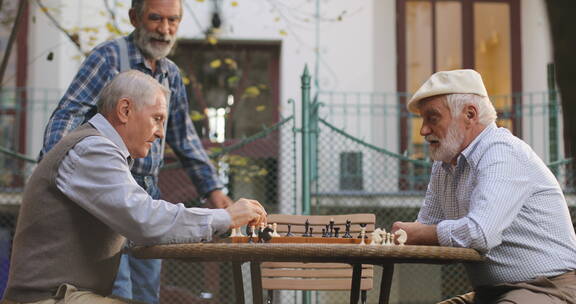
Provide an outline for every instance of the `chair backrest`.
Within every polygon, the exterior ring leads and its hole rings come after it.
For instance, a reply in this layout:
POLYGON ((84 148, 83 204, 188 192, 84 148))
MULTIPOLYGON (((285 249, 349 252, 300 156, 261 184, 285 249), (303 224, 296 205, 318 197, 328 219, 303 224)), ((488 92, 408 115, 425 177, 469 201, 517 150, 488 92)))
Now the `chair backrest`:
MULTIPOLYGON (((332 263, 311 263, 277 262, 263 262, 261 266, 262 288, 270 290, 349 290, 351 286, 352 268, 350 264, 332 263)), ((345 225, 347 220, 351 220, 350 232, 354 238, 358 237, 361 230, 360 224, 366 224, 366 235, 375 230, 375 214, 317 215, 311 216, 276 214, 270 214, 268 218, 268 223, 277 223, 277 232, 284 237, 288 230, 288 224, 291 224, 291 232, 296 236, 302 236, 305 231, 305 223, 307 219, 313 232, 313 237, 322 237, 322 228, 332 220, 334 221, 334 227, 339 227, 339 238, 345 233, 345 225)), ((370 290, 373 285, 373 265, 362 265, 361 290, 370 290)))

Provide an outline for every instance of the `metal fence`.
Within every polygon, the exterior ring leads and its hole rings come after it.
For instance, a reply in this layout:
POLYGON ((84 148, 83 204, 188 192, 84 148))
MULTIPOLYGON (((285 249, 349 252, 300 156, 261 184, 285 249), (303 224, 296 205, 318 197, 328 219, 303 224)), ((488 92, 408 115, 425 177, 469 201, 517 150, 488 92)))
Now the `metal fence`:
MULTIPOLYGON (((429 176, 430 163, 425 154, 417 160, 411 146, 402 147, 399 132, 402 120, 411 118, 397 103, 405 95, 400 94, 321 92, 307 110, 311 115, 308 127, 295 123, 296 113, 250 137, 228 145, 209 148, 209 152, 230 196, 236 199, 242 197, 254 198, 263 203, 269 213, 292 213, 307 212, 314 214, 375 213, 378 227, 389 229, 394 221, 411 221, 415 219, 421 203, 429 176), (304 172, 309 172, 309 206, 303 206, 302 181, 304 172), (301 139, 302 132, 308 132, 310 142, 301 139), (304 153, 311 157, 304 159, 304 153)), ((34 163, 33 157, 11 153, 18 148, 17 141, 8 141, 20 124, 17 94, 12 94, 12 103, 0 102, 0 125, 4 134, 0 142, 0 292, 6 279, 10 244, 22 189, 34 163)), ((523 108, 500 112, 521 120, 523 138, 536 149, 550 165, 564 189, 573 220, 576 212, 574 165, 562 155, 553 161, 549 151, 563 151, 560 139, 561 121, 549 122, 560 117, 561 108, 550 108, 550 94, 544 92, 518 95, 523 101, 523 108)), ((224 263, 200 263, 169 260, 164 262, 161 292, 161 304, 194 303, 233 303, 234 295, 231 265, 224 263)), ((461 265, 436 266, 432 265, 400 265, 396 268, 392 286, 391 303, 421 304, 431 303, 469 290, 468 280, 461 265)), ((167 165, 161 172, 160 185, 165 199, 193 206, 201 206, 190 180, 168 153, 167 165)), ((278 303, 348 303, 348 292, 322 291, 306 293, 294 291, 281 291, 274 296, 278 303)), ((27 92, 28 99, 27 125, 44 126, 51 108, 31 97, 42 95, 27 92)), ((368 292, 368 304, 377 302, 380 269, 376 266, 374 288, 368 292)), ((244 269, 245 294, 247 302, 252 301, 249 270, 244 269)), ((29 142, 37 139, 28 137, 29 142)))

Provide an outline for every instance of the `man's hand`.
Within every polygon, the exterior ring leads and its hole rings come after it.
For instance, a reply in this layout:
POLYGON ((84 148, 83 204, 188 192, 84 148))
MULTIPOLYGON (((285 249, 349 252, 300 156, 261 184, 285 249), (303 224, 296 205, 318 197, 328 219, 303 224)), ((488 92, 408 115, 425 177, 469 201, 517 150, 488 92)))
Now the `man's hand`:
POLYGON ((207 201, 206 206, 207 208, 216 209, 224 209, 232 205, 233 201, 226 195, 221 190, 217 189, 210 192, 207 197, 207 201))
POLYGON ((266 212, 259 202, 255 200, 241 199, 226 208, 226 210, 230 215, 232 222, 230 228, 236 228, 245 225, 254 226, 258 226, 262 223, 266 223, 267 216, 266 212))
POLYGON ((392 227, 392 233, 396 232, 398 229, 402 229, 406 232, 408 237, 406 244, 413 245, 439 245, 438 240, 436 229, 436 225, 427 225, 416 222, 395 222, 392 227))

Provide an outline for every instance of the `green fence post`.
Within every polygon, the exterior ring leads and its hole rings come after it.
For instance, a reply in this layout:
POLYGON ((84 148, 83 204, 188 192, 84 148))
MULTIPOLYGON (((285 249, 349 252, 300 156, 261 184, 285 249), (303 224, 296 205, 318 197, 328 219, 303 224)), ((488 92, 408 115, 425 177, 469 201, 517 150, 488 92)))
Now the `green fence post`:
MULTIPOLYGON (((555 64, 550 62, 547 66, 548 93, 549 103, 548 107, 549 117, 549 162, 554 163, 558 161, 559 157, 559 153, 558 122, 558 103, 556 90, 555 69, 555 64)), ((551 170, 556 177, 558 174, 558 167, 552 167, 551 170)))
POLYGON ((301 127, 302 134, 302 215, 310 215, 310 187, 311 179, 310 172, 311 174, 310 165, 310 148, 311 144, 310 133, 310 83, 311 77, 307 66, 307 64, 301 77, 302 109, 302 129, 301 127))

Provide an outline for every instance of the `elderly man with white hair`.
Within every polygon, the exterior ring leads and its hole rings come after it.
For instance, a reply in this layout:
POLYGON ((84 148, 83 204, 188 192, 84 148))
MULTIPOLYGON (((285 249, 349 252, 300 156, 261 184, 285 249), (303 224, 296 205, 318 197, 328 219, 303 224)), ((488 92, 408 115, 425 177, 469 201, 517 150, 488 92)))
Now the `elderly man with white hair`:
POLYGON ((430 154, 434 162, 426 195, 416 222, 395 222, 392 230, 405 229, 410 237, 407 243, 473 248, 485 256, 485 262, 466 266, 474 291, 441 303, 539 303, 576 303, 576 237, 563 192, 555 177, 530 146, 504 128, 498 128, 495 123, 496 112, 489 99, 480 74, 472 70, 456 70, 435 73, 425 82, 407 104, 409 111, 423 117, 420 133, 430 145, 430 154))

